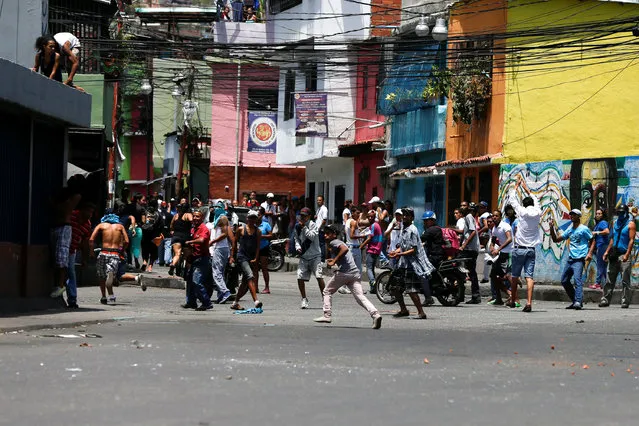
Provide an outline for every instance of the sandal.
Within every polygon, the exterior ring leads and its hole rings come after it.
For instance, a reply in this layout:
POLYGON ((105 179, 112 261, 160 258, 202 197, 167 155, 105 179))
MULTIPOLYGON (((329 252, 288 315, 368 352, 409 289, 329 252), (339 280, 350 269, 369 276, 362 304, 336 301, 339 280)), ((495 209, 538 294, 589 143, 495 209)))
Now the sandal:
POLYGON ((422 317, 422 315, 418 315, 413 317, 411 317, 411 319, 418 320, 423 320, 427 319, 427 315, 425 314, 424 313, 422 317))
POLYGON ((405 310, 407 311, 400 311, 392 315, 395 318, 407 317, 410 315, 409 311, 405 310))
POLYGON ((271 293, 269 289, 268 288, 264 288, 261 293, 262 294, 269 294, 271 293))
POLYGON ((230 306, 231 311, 232 310, 244 310, 244 309, 237 301, 230 306))

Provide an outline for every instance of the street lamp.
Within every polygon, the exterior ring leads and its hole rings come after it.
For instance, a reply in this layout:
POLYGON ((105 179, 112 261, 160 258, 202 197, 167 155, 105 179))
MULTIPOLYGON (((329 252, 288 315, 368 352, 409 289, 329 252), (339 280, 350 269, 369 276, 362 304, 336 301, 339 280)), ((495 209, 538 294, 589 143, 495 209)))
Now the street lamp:
POLYGON ((436 24, 432 31, 432 36, 434 40, 439 41, 446 41, 448 34, 448 30, 446 24, 446 20, 443 18, 436 18, 436 24))
POLYGON ((415 28, 415 32, 418 37, 424 37, 428 36, 429 32, 430 32, 426 16, 421 16, 418 24, 415 28))
POLYGON ((142 79, 142 82, 140 88, 140 93, 144 95, 149 95, 151 94, 153 90, 152 85, 151 85, 149 80, 147 79, 142 79))

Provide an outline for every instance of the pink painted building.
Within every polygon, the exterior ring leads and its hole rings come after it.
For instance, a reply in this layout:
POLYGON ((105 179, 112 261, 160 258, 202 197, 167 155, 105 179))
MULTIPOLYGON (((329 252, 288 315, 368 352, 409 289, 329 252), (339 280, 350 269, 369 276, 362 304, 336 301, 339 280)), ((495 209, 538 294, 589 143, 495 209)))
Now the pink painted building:
POLYGON ((260 195, 271 192, 278 196, 287 195, 290 190, 296 197, 305 193, 305 167, 276 165, 276 153, 268 154, 248 152, 249 125, 248 118, 248 111, 278 111, 279 69, 260 65, 241 65, 239 82, 240 98, 240 107, 239 124, 237 120, 238 65, 234 64, 222 64, 216 63, 211 65, 213 73, 211 144, 211 158, 209 172, 209 198, 232 198, 234 194, 237 132, 239 128, 239 199, 243 194, 255 191, 260 195))

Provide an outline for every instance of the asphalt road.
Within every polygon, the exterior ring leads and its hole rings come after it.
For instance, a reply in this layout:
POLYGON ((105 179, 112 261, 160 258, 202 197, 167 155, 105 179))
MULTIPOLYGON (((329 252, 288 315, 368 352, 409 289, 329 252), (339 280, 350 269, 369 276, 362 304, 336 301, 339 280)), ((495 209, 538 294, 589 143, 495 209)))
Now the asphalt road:
MULTIPOLYGON (((311 319, 321 314, 319 295, 315 283, 308 286, 312 309, 301 311, 293 273, 280 273, 273 276, 272 295, 262 295, 265 310, 263 315, 235 315, 224 305, 207 312, 180 311, 183 291, 151 289, 145 293, 130 287, 117 288, 119 304, 104 309, 137 311, 139 315, 114 322, 67 329, 44 330, 0 335, 0 424, 181 425, 259 424, 264 425, 437 425, 441 424, 504 425, 627 425, 636 424, 639 389, 639 309, 600 309, 589 305, 581 312, 563 310, 565 304, 546 302, 536 304, 531 315, 510 309, 483 305, 427 308, 428 321, 390 318, 394 308, 370 299, 385 314, 381 330, 372 330, 370 318, 349 295, 336 295, 332 325, 316 325, 311 319), (49 335, 96 333, 100 338, 58 338, 49 335)), ((80 289, 80 305, 95 303, 97 288, 80 289)))

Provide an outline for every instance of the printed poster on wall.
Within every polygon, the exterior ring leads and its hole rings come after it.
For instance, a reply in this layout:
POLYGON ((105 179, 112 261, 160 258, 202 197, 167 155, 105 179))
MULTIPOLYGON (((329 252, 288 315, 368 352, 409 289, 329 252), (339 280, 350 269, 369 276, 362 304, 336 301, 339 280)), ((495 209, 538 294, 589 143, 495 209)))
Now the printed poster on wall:
POLYGON ((267 154, 276 154, 277 122, 277 112, 263 111, 248 111, 248 117, 249 129, 248 152, 262 153, 267 154))
POLYGON ((301 92, 294 94, 296 115, 296 136, 315 136, 328 137, 327 116, 327 94, 315 92, 301 92))

